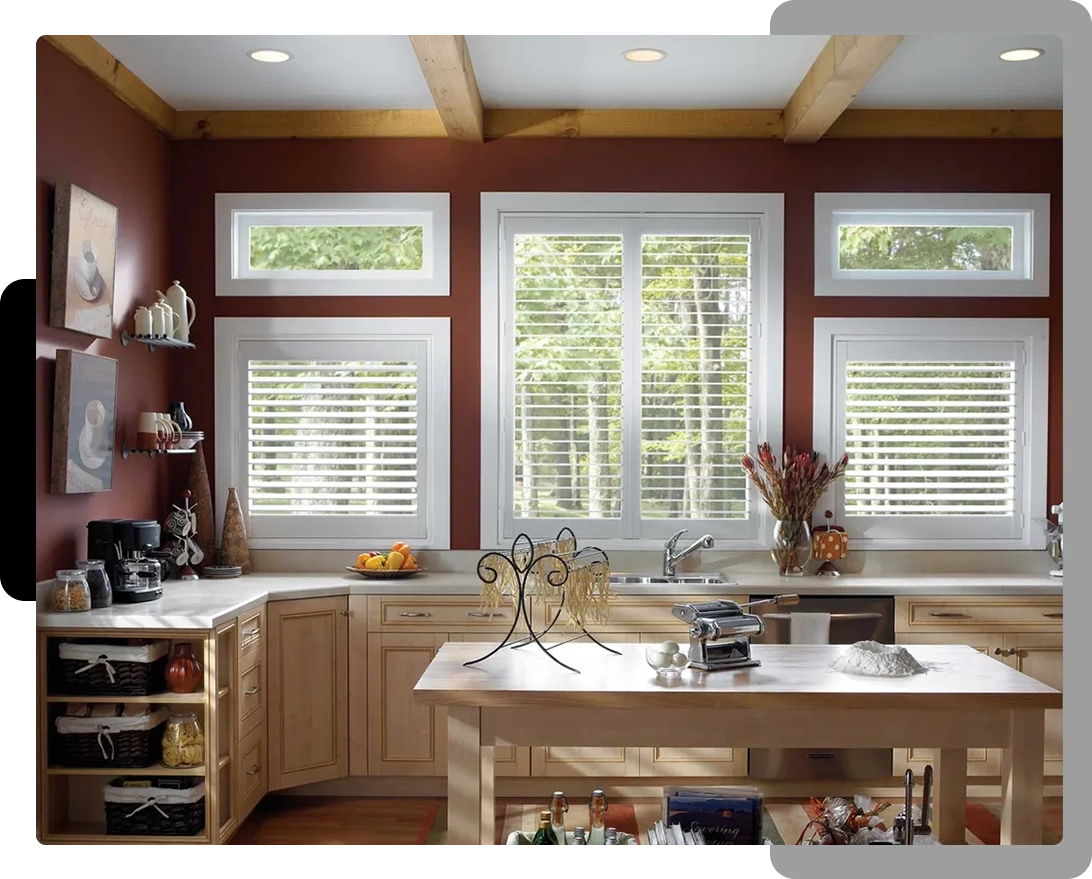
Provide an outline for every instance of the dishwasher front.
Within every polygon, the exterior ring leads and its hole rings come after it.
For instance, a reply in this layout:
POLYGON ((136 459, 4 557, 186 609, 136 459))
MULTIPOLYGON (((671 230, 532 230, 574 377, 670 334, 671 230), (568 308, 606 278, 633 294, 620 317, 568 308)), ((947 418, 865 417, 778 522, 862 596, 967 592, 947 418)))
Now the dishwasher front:
MULTIPOLYGON (((749 752, 749 776, 754 779, 786 780, 889 779, 892 775, 892 749, 785 749, 751 748, 749 752)), ((861 596, 801 596, 799 604, 792 607, 792 611, 804 613, 830 613, 829 641, 833 644, 850 644, 863 640, 872 640, 885 644, 894 643, 894 598, 861 596)), ((791 644, 790 631, 791 612, 771 604, 756 606, 752 612, 764 618, 765 630, 763 635, 752 638, 753 643, 791 644)), ((756 595, 750 600, 773 597, 756 595)))

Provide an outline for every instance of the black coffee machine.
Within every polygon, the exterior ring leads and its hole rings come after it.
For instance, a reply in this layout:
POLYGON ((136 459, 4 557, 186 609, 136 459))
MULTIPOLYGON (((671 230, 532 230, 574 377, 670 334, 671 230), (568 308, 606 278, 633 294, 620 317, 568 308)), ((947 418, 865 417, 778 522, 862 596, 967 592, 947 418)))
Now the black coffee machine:
POLYGON ((88 557, 102 559, 112 588, 114 601, 118 603, 130 603, 154 600, 162 596, 162 572, 159 560, 146 557, 146 553, 159 547, 161 540, 161 525, 155 520, 109 519, 89 521, 88 526, 88 557))

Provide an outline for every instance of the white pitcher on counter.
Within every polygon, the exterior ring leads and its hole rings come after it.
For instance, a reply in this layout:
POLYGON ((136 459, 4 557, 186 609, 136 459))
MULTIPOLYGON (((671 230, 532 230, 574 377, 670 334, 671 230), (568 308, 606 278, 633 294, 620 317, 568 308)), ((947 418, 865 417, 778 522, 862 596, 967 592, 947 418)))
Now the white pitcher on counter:
POLYGON ((166 292, 166 298, 169 305, 180 318, 180 324, 174 335, 175 340, 189 342, 189 331, 196 317, 196 311, 194 302, 188 295, 178 280, 174 280, 166 292))

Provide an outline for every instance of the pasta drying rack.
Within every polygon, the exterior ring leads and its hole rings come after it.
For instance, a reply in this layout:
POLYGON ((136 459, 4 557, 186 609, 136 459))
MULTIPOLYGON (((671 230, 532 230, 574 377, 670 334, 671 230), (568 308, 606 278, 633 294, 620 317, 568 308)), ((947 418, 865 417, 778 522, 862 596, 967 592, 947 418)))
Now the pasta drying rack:
POLYGON ((603 549, 593 546, 579 548, 575 534, 570 528, 563 528, 554 539, 534 541, 525 532, 516 537, 509 552, 490 551, 478 559, 477 572, 482 584, 498 586, 494 594, 512 599, 514 609, 512 623, 506 635, 492 650, 477 659, 466 662, 464 666, 473 666, 490 658, 506 647, 518 650, 533 643, 557 664, 577 674, 579 670, 559 659, 553 652, 556 648, 585 637, 606 651, 618 656, 622 654, 597 640, 586 628, 584 620, 570 616, 577 624, 577 631, 569 638, 548 644, 542 640, 556 625, 566 610, 566 584, 575 582, 576 577, 588 578, 600 595, 609 598, 609 558, 603 549), (559 599, 557 610, 542 630, 536 633, 528 607, 535 596, 556 595, 559 599), (521 619, 528 633, 522 637, 514 637, 521 619))

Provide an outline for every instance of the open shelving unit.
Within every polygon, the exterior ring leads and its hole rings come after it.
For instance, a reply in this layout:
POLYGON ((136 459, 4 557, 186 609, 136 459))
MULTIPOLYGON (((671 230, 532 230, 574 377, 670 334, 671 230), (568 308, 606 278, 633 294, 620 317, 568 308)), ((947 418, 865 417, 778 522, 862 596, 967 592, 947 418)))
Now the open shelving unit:
POLYGON ((205 669, 202 690, 189 694, 165 692, 143 696, 114 695, 100 696, 69 695, 50 690, 52 662, 56 661, 57 644, 72 638, 86 638, 94 634, 85 629, 39 631, 38 638, 38 684, 39 688, 38 749, 38 837, 42 843, 211 843, 224 841, 236 828, 236 808, 231 788, 231 775, 235 753, 235 689, 233 681, 237 651, 236 630, 234 622, 213 632, 196 632, 165 639, 163 631, 133 630, 110 630, 104 641, 144 638, 170 641, 169 652, 177 642, 191 642, 205 669), (93 767, 81 768, 55 765, 50 758, 54 719, 66 702, 95 703, 131 703, 191 709, 196 712, 205 738, 205 762, 199 767, 168 767, 159 762, 144 768, 93 767), (124 777, 203 777, 205 784, 205 823, 200 833, 190 836, 107 835, 102 791, 109 779, 124 777))
POLYGON ((163 336, 149 336, 132 334, 124 330, 120 334, 120 341, 123 346, 127 346, 131 341, 140 342, 147 345, 152 350, 158 347, 176 349, 183 349, 192 350, 197 348, 193 342, 186 342, 163 336))

